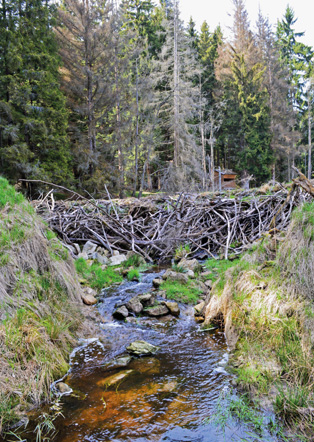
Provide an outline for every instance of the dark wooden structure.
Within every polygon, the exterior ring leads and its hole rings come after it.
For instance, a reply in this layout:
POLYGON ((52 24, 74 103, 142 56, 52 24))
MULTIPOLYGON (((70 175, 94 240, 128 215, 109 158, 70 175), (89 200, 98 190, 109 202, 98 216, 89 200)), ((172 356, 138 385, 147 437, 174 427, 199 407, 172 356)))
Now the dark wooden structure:
POLYGON ((218 190, 219 188, 219 177, 221 174, 221 189, 234 189, 238 186, 236 186, 236 182, 237 174, 231 170, 222 170, 216 169, 215 172, 215 189, 218 190))

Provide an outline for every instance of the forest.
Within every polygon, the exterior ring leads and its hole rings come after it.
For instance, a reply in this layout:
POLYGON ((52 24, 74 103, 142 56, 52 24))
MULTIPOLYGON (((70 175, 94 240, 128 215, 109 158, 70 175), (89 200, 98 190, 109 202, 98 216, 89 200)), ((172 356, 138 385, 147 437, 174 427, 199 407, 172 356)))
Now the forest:
MULTIPOLYGON (((98 197, 108 193, 121 197, 159 190, 169 192, 186 190, 201 191, 214 190, 214 173, 218 168, 235 171, 240 185, 247 180, 253 188, 267 181, 290 181, 293 177, 293 167, 297 166, 309 179, 312 175, 311 132, 313 109, 313 49, 301 42, 302 32, 297 31, 297 18, 289 5, 274 29, 261 11, 254 27, 250 24, 244 0, 233 0, 233 21, 232 36, 227 40, 219 27, 211 30, 205 20, 199 31, 191 18, 187 26, 181 21, 179 0, 162 0, 157 4, 150 0, 122 0, 119 4, 112 0, 63 0, 57 3, 44 0, 2 0, 0 7, 0 173, 14 185, 19 179, 48 181, 98 197)), ((39 188, 32 185, 32 194, 38 194, 39 188)))

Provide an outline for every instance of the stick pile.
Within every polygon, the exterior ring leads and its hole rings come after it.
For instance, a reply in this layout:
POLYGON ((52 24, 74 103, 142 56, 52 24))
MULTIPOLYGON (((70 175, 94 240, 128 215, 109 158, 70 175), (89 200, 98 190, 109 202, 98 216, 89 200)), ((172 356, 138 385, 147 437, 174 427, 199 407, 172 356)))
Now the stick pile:
POLYGON ((265 232, 285 230, 288 226, 293 208, 305 200, 306 194, 297 187, 289 194, 284 188, 270 195, 258 195, 248 192, 239 193, 235 198, 211 198, 205 195, 181 194, 178 198, 166 197, 154 197, 150 199, 114 202, 101 200, 66 202, 50 202, 48 197, 36 204, 37 210, 48 222, 51 228, 60 236, 64 243, 70 245, 74 243, 82 244, 89 240, 105 248, 111 253, 115 250, 123 253, 131 250, 142 255, 147 261, 167 261, 173 257, 178 246, 188 244, 193 255, 200 258, 215 257, 222 254, 226 258, 231 254, 240 254, 246 246, 261 237, 265 232))

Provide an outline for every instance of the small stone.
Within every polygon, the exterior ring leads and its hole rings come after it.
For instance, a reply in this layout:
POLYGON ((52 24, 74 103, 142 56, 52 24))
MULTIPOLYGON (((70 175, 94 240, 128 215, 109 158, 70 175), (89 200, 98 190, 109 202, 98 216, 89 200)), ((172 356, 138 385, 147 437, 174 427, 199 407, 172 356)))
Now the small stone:
POLYGON ((144 307, 149 306, 153 306, 155 303, 156 299, 154 295, 150 293, 146 293, 148 294, 143 294, 138 296, 137 298, 141 303, 144 307))
POLYGON ((102 265, 104 265, 108 264, 109 260, 104 256, 97 252, 95 252, 91 255, 92 259, 93 259, 97 261, 102 265))
POLYGON ((73 243, 74 248, 75 247, 77 255, 78 254, 82 253, 81 252, 81 251, 80 247, 78 243, 73 243))
POLYGON ((81 297, 84 304, 91 306, 91 305, 95 305, 97 302, 97 300, 93 295, 89 294, 83 294, 81 297))
POLYGON ((159 288, 163 282, 163 280, 159 278, 155 278, 152 282, 152 283, 155 288, 159 288))
POLYGON ((189 260, 185 258, 183 258, 178 264, 178 266, 185 268, 187 270, 191 270, 195 272, 200 266, 199 262, 195 259, 189 260))
POLYGON ((211 289, 213 284, 212 280, 206 280, 205 283, 206 286, 211 289))
POLYGON ((96 251, 97 245, 90 241, 88 241, 84 244, 82 252, 85 253, 89 256, 90 256, 96 251))
POLYGON ((153 345, 145 341, 141 340, 138 340, 133 342, 126 348, 128 352, 137 356, 148 356, 156 354, 159 349, 159 347, 153 345))
POLYGON ((113 256, 118 256, 119 255, 119 251, 115 250, 113 252, 113 256))
POLYGON ((177 302, 175 302, 163 301, 162 304, 164 304, 168 309, 172 315, 177 317, 178 316, 180 315, 180 309, 177 302))
POLYGON ((84 260, 88 260, 88 256, 86 252, 82 251, 84 252, 79 253, 77 257, 79 260, 79 258, 83 258, 84 260))
POLYGON ((124 305, 120 307, 116 309, 117 310, 113 313, 113 317, 117 319, 124 319, 129 316, 129 312, 125 305, 124 305))
POLYGON ((195 315, 199 315, 202 311, 205 305, 205 302, 204 301, 198 304, 194 307, 195 313, 195 315))
POLYGON ((169 312, 169 310, 167 306, 163 304, 162 304, 146 309, 144 311, 148 316, 155 317, 167 315, 169 312))
POLYGON ((126 308, 130 311, 136 314, 136 315, 140 314, 143 310, 143 306, 141 302, 139 301, 138 297, 135 297, 131 299, 126 303, 126 308))
POLYGON ((186 274, 182 273, 175 272, 169 269, 164 273, 165 274, 161 277, 165 280, 176 281, 182 284, 187 284, 188 280, 188 276, 186 274))
POLYGON ((195 315, 194 320, 195 318, 195 321, 199 323, 203 323, 205 320, 206 319, 202 316, 199 316, 195 315))
POLYGON ((117 254, 116 255, 114 251, 113 253, 115 254, 110 258, 109 259, 109 264, 112 265, 119 265, 123 263, 123 262, 127 260, 126 255, 121 254, 121 256, 119 253, 117 254))
POLYGON ((159 392, 168 392, 168 393, 172 392, 177 388, 178 384, 178 382, 176 381, 171 381, 166 383, 159 389, 158 393, 159 392))
POLYGON ((189 269, 185 274, 190 278, 193 279, 195 278, 195 274, 193 270, 189 269))
POLYGON ((58 382, 56 385, 56 387, 61 394, 69 394, 73 391, 66 383, 62 382, 58 382))

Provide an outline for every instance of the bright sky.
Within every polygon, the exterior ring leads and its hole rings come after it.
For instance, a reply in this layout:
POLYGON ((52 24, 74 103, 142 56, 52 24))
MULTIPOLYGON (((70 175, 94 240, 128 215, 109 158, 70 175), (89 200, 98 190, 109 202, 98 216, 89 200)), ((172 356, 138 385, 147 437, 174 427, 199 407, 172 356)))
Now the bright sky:
MULTIPOLYGON (((256 20, 258 16, 259 5, 263 14, 269 18, 270 23, 276 24, 277 20, 282 18, 286 9, 287 3, 294 10, 297 21, 293 28, 298 32, 306 32, 302 42, 314 48, 314 0, 247 0, 245 2, 252 29, 254 29, 256 20)), ((219 23, 227 37, 228 33, 227 27, 232 25, 233 21, 233 5, 232 0, 180 0, 180 4, 181 18, 187 23, 191 15, 197 25, 199 31, 203 20, 206 20, 212 32, 219 23)))

